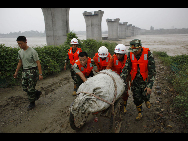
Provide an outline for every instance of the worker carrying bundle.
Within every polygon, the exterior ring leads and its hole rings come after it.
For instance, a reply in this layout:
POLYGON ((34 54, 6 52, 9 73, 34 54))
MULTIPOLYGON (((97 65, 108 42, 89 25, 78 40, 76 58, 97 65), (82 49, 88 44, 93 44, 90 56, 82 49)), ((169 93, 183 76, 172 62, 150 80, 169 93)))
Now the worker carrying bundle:
POLYGON ((105 70, 101 71, 96 75, 87 79, 87 81, 86 81, 80 85, 77 91, 77 97, 74 101, 74 103, 71 107, 70 109, 71 111, 74 115, 75 116, 80 113, 84 114, 87 113, 91 113, 101 111, 107 109, 114 100, 114 96, 116 101, 123 93, 125 89, 125 85, 123 80, 122 80, 118 74, 113 71, 109 69, 110 70, 105 70), (116 92, 116 96, 115 94, 116 92))

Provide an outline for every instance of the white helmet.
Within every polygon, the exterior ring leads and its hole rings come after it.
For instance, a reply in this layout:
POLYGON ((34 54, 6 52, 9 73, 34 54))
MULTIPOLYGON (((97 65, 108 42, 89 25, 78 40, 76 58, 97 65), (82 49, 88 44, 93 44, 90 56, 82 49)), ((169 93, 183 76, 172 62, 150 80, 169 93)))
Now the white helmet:
POLYGON ((108 56, 108 50, 105 46, 101 46, 98 50, 98 53, 99 57, 103 57, 103 58, 108 56))
POLYGON ((122 54, 126 54, 126 46, 122 44, 118 44, 115 48, 114 52, 117 53, 122 54))
POLYGON ((71 41, 71 44, 79 44, 77 39, 75 38, 74 37, 71 41))

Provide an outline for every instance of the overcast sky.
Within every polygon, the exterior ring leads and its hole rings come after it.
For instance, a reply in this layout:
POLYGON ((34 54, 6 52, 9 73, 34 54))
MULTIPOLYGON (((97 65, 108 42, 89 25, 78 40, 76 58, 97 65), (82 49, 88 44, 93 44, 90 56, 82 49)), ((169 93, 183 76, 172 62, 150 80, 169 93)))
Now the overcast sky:
MULTIPOLYGON (((152 26, 156 29, 163 28, 188 28, 188 8, 70 8, 69 17, 70 30, 77 31, 84 31, 86 30, 86 26, 84 17, 82 13, 85 11, 96 11, 100 10, 104 11, 104 13, 102 19, 102 31, 108 30, 106 20, 107 18, 111 19, 120 18, 120 22, 128 22, 128 24, 131 24, 143 29, 150 29, 150 26, 152 26)), ((42 11, 40 8, 0 8, 0 33, 4 33, 15 32, 22 31, 20 32, 26 31, 35 30, 44 32, 45 28, 44 19, 42 11)))

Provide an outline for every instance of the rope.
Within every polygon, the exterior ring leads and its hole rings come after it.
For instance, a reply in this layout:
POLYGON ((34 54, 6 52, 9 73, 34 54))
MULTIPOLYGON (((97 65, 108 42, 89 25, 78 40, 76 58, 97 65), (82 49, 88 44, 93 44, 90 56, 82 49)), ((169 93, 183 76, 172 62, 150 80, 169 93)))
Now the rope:
POLYGON ((105 74, 109 75, 112 79, 114 83, 114 89, 115 87, 114 94, 114 98, 112 102, 109 102, 102 98, 94 94, 95 93, 82 92, 76 93, 78 94, 82 93, 91 95, 98 99, 111 105, 112 105, 112 113, 114 116, 114 105, 117 93, 117 87, 114 77, 112 75, 105 72, 99 72, 98 74, 102 73, 105 74))

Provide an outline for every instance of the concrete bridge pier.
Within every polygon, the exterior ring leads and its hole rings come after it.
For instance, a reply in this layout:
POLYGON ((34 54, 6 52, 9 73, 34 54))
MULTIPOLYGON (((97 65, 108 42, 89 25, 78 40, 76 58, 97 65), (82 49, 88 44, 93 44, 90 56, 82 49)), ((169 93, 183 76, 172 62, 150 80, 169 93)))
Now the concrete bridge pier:
POLYGON ((141 30, 138 26, 136 29, 136 35, 140 35, 141 30))
POLYGON ((133 36, 132 35, 132 24, 128 24, 127 27, 127 32, 126 36, 129 37, 133 36))
POLYGON ((97 11, 92 12, 94 13, 90 12, 84 11, 83 15, 85 19, 86 27, 86 39, 89 39, 102 40, 102 32, 101 25, 102 17, 104 13, 104 11, 99 10, 97 11))
POLYGON ((132 26, 132 36, 135 36, 136 34, 136 27, 134 26, 132 26))
POLYGON ((46 37, 47 45, 52 45, 57 46, 62 44, 66 41, 67 35, 65 34, 69 33, 69 8, 42 8, 43 14, 44 15, 45 27, 46 37))
POLYGON ((106 20, 108 27, 108 40, 119 40, 118 31, 119 23, 120 19, 118 18, 114 19, 106 19, 106 20))
POLYGON ((124 23, 119 23, 119 38, 121 39, 125 39, 126 38, 126 34, 127 30, 126 32, 127 28, 127 23, 129 22, 122 22, 124 23))

